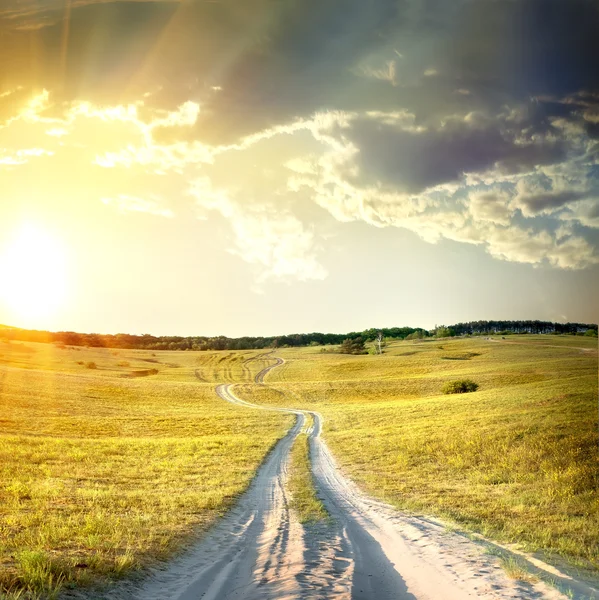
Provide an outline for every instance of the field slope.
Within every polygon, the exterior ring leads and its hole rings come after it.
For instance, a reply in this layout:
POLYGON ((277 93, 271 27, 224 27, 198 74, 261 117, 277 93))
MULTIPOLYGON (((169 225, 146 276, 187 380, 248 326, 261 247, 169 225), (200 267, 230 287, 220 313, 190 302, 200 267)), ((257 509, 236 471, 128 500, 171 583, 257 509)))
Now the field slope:
POLYGON ((447 517, 464 526, 503 541, 518 542, 526 548, 562 556, 581 566, 599 567, 599 528, 597 426, 597 342, 579 337, 553 336, 514 336, 505 340, 471 339, 392 343, 383 356, 349 356, 320 351, 316 348, 279 351, 286 362, 268 378, 275 390, 244 390, 247 395, 259 394, 258 403, 278 405, 284 397, 287 405, 321 412, 325 419, 324 436, 345 473, 373 495, 404 509, 447 517), (446 396, 440 393, 445 381, 471 378, 481 386, 475 393, 446 396))
POLYGON ((61 588, 113 579, 168 555, 194 535, 207 529, 247 487, 264 456, 290 425, 292 418, 276 413, 258 415, 223 402, 215 395, 213 380, 251 381, 262 365, 259 352, 247 352, 238 354, 125 351, 62 348, 47 344, 0 343, 0 591, 22 599, 49 595, 61 588))

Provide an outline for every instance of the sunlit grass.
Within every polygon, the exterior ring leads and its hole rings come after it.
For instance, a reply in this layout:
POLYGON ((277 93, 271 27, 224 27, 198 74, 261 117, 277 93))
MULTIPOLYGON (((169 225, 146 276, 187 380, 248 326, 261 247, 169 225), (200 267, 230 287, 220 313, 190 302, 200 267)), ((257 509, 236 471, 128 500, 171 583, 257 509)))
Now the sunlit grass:
MULTIPOLYGON (((392 343, 384 356, 344 356, 319 352, 318 348, 278 351, 287 362, 269 375, 269 383, 285 393, 285 401, 296 407, 318 410, 325 416, 324 435, 342 468, 368 492, 405 509, 442 516, 499 540, 521 542, 526 548, 558 553, 580 563, 599 567, 599 523, 597 429, 597 341, 571 336, 513 336, 515 344, 474 339, 392 343), (473 379, 481 386, 474 394, 442 395, 443 383, 461 378, 473 379)), ((257 402, 278 404, 283 400, 279 393, 248 389, 257 402)))
POLYGON ((59 589, 118 577, 169 555, 216 520, 248 485, 259 463, 290 423, 291 418, 277 413, 260 413, 226 404, 214 394, 214 384, 199 380, 195 371, 200 368, 210 382, 226 376, 250 381, 260 367, 260 362, 242 363, 253 353, 244 353, 230 366, 220 368, 212 353, 178 353, 56 348, 48 344, 1 344, 0 381, 0 588, 11 598, 52 597, 59 589), (137 378, 122 376, 148 367, 157 369, 159 373, 137 378), (95 362, 98 369, 89 370, 76 361, 95 362))
MULTIPOLYGON (((402 508, 447 517, 469 529, 599 566, 599 503, 597 499, 597 341, 579 337, 514 336, 498 343, 479 339, 392 343, 383 356, 347 356, 320 352, 319 348, 276 350, 287 362, 267 375, 268 386, 251 385, 257 372, 272 361, 266 351, 222 352, 151 352, 127 350, 63 348, 46 344, 0 343, 0 587, 11 600, 48 597, 73 585, 114 579, 169 555, 216 520, 248 484, 260 461, 292 421, 290 416, 230 406, 214 394, 215 382, 237 382, 240 396, 258 403, 316 409, 325 416, 324 436, 344 470, 367 491, 402 508), (444 383, 458 379, 473 379, 481 386, 475 393, 443 396, 444 383), (94 361, 96 370, 84 367, 94 361)), ((301 434, 292 453, 290 488, 303 522, 323 517, 308 468, 309 449, 306 436, 301 434)))
POLYGON ((530 573, 519 561, 512 557, 502 557, 500 560, 500 564, 508 576, 513 579, 533 584, 539 582, 538 578, 530 573))

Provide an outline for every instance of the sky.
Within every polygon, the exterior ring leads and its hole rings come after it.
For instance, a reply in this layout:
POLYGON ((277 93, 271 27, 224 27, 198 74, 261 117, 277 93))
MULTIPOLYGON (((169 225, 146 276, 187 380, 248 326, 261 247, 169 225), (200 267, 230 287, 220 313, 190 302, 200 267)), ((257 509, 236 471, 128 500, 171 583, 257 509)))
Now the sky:
POLYGON ((599 313, 599 3, 579 0, 84 0, 3 0, 0 6, 0 323, 38 329, 187 335, 265 335, 317 331, 341 332, 404 325, 425 327, 479 319, 527 319, 598 322, 599 313))

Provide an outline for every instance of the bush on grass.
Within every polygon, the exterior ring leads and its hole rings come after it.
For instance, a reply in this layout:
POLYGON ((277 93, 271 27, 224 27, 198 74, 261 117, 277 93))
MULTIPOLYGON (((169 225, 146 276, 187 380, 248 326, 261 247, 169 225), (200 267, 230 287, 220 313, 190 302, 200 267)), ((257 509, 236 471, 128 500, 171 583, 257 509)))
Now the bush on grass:
POLYGON ((444 394, 453 394, 473 392, 477 390, 479 386, 473 381, 469 379, 460 380, 452 381, 445 383, 442 389, 444 394))

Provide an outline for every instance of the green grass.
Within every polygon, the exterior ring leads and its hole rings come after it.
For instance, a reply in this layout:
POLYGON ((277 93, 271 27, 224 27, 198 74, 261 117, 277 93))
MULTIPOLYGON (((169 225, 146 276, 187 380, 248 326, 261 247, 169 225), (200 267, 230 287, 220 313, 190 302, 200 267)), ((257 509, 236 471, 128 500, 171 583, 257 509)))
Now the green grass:
POLYGON ((512 557, 502 557, 500 560, 500 564, 508 576, 513 579, 530 583, 536 583, 539 581, 537 577, 531 574, 519 561, 512 557))
MULTIPOLYGON (((474 339, 391 343, 384 356, 345 356, 321 353, 318 348, 280 350, 286 364, 269 374, 269 384, 285 393, 285 402, 296 407, 318 410, 326 418, 323 434, 344 471, 370 493, 403 508, 448 518, 462 526, 502 541, 520 542, 527 549, 559 554, 581 565, 599 566, 599 525, 597 427, 597 341, 581 337, 535 336, 511 336, 515 344, 474 339), (464 378, 473 379, 481 387, 474 393, 445 396, 441 390, 445 382, 464 378), (453 355, 463 360, 446 360, 453 355)), ((280 394, 247 388, 257 402, 277 404, 283 402, 280 394)))
POLYGON ((292 450, 290 460, 290 473, 288 486, 291 496, 290 506, 297 512, 300 523, 305 524, 320 522, 328 518, 328 514, 322 502, 317 496, 310 466, 310 458, 309 441, 306 432, 311 426, 311 417, 304 429, 297 437, 292 450))
POLYGON ((227 404, 215 395, 213 382, 230 377, 249 382, 261 367, 261 360, 243 362, 262 353, 245 352, 220 362, 219 353, 195 353, 124 351, 100 349, 63 349, 45 344, 10 344, 0 344, 0 597, 24 599, 53 596, 57 590, 114 579, 168 556, 210 526, 235 500, 247 486, 260 462, 291 422, 291 418, 277 413, 259 413, 227 404), (137 378, 126 377, 131 371, 156 369, 159 373, 137 378), (97 370, 84 368, 87 362, 96 362, 97 370), (196 369, 205 374, 202 381, 197 378, 196 369))
MULTIPOLYGON (((443 516, 464 527, 503 541, 513 541, 599 568, 599 525, 597 433, 597 340, 566 336, 512 336, 495 343, 480 338, 391 343, 383 356, 351 356, 320 352, 319 348, 276 350, 287 361, 268 375, 269 386, 251 386, 256 372, 271 362, 266 351, 220 352, 156 352, 59 347, 47 344, 0 343, 0 597, 27 600, 51 596, 61 589, 114 579, 171 554, 214 522, 247 486, 261 460, 290 424, 292 417, 233 406, 222 401, 213 393, 216 382, 238 382, 241 397, 260 403, 314 409, 325 415, 324 435, 342 468, 368 492, 405 509, 443 516), (481 387, 474 393, 443 396, 443 384, 458 379, 473 379, 481 387), (96 370, 84 367, 94 361, 96 370)), ((301 434, 293 451, 290 485, 302 519, 322 514, 309 472, 307 437, 301 434)))

